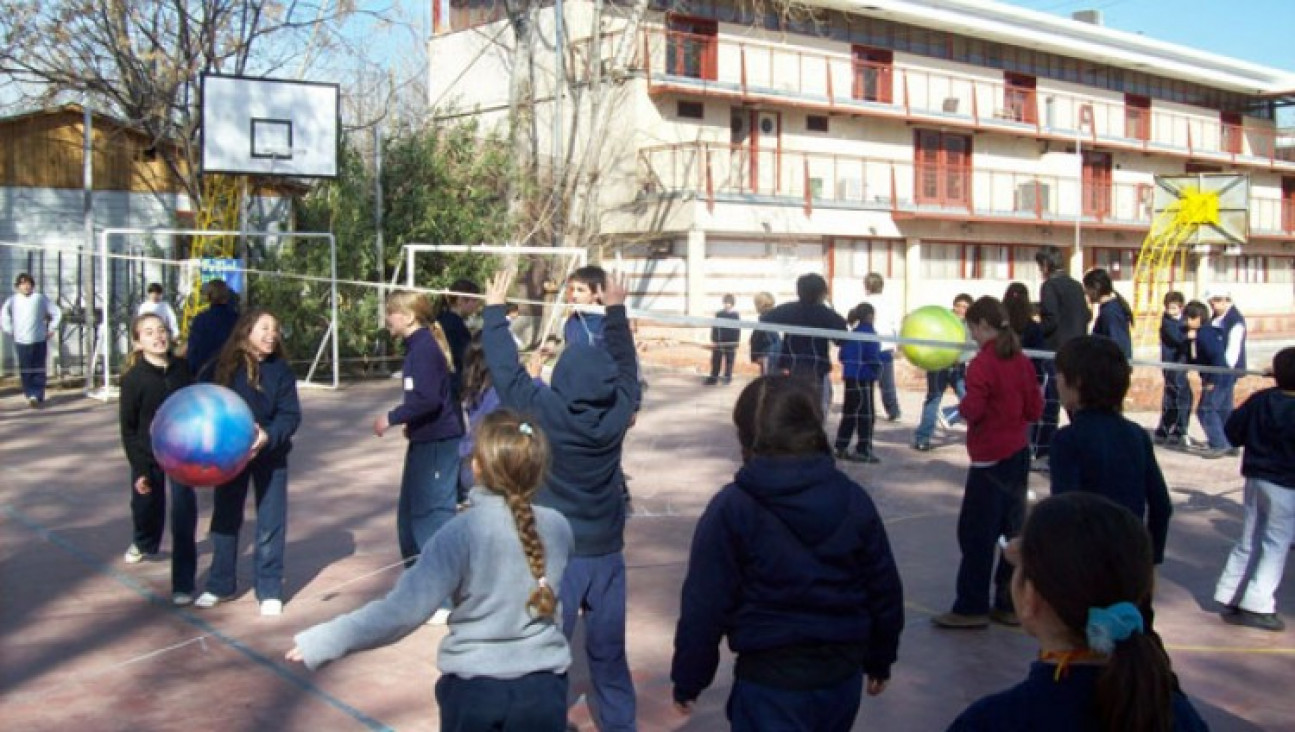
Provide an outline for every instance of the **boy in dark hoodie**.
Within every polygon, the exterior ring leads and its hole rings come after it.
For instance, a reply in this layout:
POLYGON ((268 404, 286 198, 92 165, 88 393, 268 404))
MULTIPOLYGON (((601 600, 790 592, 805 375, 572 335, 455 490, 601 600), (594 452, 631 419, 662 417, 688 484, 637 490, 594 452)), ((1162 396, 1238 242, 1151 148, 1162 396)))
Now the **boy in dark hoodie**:
MULTIPOLYGON (((1222 331, 1211 324, 1209 307, 1198 301, 1192 301, 1183 309, 1189 347, 1189 362, 1198 365, 1216 367, 1225 367, 1226 342, 1222 331)), ((1224 432, 1224 392, 1218 388, 1219 380, 1227 377, 1223 374, 1214 372, 1200 371, 1201 393, 1197 408, 1197 416, 1206 435, 1208 445, 1198 454, 1207 459, 1224 457, 1231 446, 1224 432)), ((1226 409, 1232 409, 1229 403, 1226 409)))
MULTIPOLYGON (((789 333, 783 336, 781 351, 773 366, 773 373, 801 377, 821 389, 823 415, 827 414, 832 398, 830 379, 832 364, 830 357, 830 344, 837 339, 789 333)), ((830 330, 848 331, 847 323, 843 317, 826 304, 829 289, 826 280, 815 272, 797 278, 797 302, 777 306, 761 317, 762 321, 775 324, 830 330)))
MULTIPOLYGON (((1162 394, 1161 417, 1153 439, 1158 444, 1189 446, 1188 430, 1193 396, 1186 370, 1163 369, 1164 384, 1162 394)), ((1161 325, 1159 330, 1160 360, 1165 363, 1181 364, 1187 362, 1188 348, 1183 312, 1185 298, 1181 292, 1171 291, 1164 296, 1161 325)))
POLYGON ((549 472, 534 502, 560 511, 571 524, 576 546, 559 589, 565 635, 570 639, 581 610, 585 616, 586 648, 594 690, 591 707, 599 730, 634 730, 636 703, 625 651, 626 586, 623 541, 626 512, 621 465, 623 440, 640 399, 635 349, 624 305, 626 293, 624 283, 612 277, 597 292, 606 308, 602 345, 569 341, 553 370, 550 388, 537 385, 519 362, 516 346, 509 331, 504 305, 514 274, 504 270, 496 274, 486 289, 482 336, 487 365, 502 406, 532 416, 549 437, 552 455, 549 472))
POLYGON ((879 513, 865 490, 836 468, 813 388, 797 377, 765 376, 749 384, 739 397, 733 413, 744 461, 734 480, 713 498, 697 524, 684 583, 671 673, 675 708, 688 715, 700 693, 712 683, 719 661, 719 644, 724 635, 737 658, 727 711, 733 730, 778 729, 849 730, 852 726, 865 688, 871 697, 885 691, 904 622, 902 585, 879 513))

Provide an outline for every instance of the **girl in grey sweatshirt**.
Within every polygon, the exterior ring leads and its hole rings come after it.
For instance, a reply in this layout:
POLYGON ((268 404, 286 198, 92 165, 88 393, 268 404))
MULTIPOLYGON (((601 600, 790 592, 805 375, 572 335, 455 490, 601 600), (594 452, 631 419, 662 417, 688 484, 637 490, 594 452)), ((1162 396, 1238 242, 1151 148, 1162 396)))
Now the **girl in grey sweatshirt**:
POLYGON ((531 499, 544 477, 550 451, 543 431, 508 409, 489 414, 481 424, 472 457, 477 484, 471 491, 472 507, 450 521, 428 541, 414 566, 403 574, 389 596, 296 635, 286 659, 303 663, 312 670, 356 650, 369 649, 396 642, 423 624, 447 598, 454 604, 439 651, 437 665, 442 674, 436 687, 442 729, 488 729, 565 730, 567 673, 570 651, 557 618, 557 592, 574 542, 567 520, 555 510, 531 505, 531 499))

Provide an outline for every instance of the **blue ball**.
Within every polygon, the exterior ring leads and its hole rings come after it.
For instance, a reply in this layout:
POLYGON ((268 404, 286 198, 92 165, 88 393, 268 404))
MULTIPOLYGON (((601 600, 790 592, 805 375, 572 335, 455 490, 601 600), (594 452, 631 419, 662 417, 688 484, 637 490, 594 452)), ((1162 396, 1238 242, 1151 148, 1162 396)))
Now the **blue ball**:
POLYGON ((213 487, 229 482, 243 470, 251 458, 251 449, 256 437, 256 425, 250 409, 237 393, 225 387, 212 384, 198 384, 181 389, 168 397, 155 415, 150 430, 152 452, 165 473, 180 484, 201 487, 213 487))

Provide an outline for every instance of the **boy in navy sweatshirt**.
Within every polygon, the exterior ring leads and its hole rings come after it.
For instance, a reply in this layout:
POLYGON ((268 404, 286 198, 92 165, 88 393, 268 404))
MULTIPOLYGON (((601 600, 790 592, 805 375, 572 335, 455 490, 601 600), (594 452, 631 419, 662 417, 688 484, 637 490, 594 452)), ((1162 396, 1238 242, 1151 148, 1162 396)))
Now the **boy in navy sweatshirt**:
POLYGON ((577 340, 569 341, 554 367, 550 387, 538 386, 519 362, 516 346, 509 330, 504 306, 514 273, 501 270, 487 286, 482 336, 487 365, 502 406, 532 416, 548 435, 552 454, 551 467, 534 503, 558 510, 570 521, 575 547, 559 590, 563 619, 563 631, 569 639, 583 610, 586 632, 586 648, 594 692, 591 707, 599 730, 634 730, 636 701, 625 652, 626 581, 623 552, 626 512, 621 465, 623 441, 639 402, 636 355, 625 307, 625 284, 613 277, 594 292, 606 306, 600 346, 577 340))
MULTIPOLYGON (((1223 429, 1224 399, 1230 397, 1230 393, 1218 388, 1221 379, 1226 380, 1228 376, 1217 373, 1200 371, 1201 394, 1197 409, 1197 417, 1206 434, 1208 446, 1200 452, 1201 457, 1212 459, 1223 457, 1230 447, 1223 429)), ((1211 324, 1208 306, 1198 301, 1188 302, 1184 310, 1189 348, 1189 362, 1198 365, 1216 367, 1225 367, 1226 342, 1222 331, 1211 324)), ((1229 403, 1227 410, 1232 410, 1229 403)))
POLYGON ((1289 548, 1295 536, 1295 348, 1287 347, 1274 356, 1273 369, 1277 387, 1256 392, 1230 416, 1225 425, 1226 434, 1231 444, 1244 447, 1241 471, 1246 480, 1244 492, 1245 521, 1242 535, 1231 553, 1216 586, 1215 599, 1224 605, 1223 620, 1228 623, 1277 632, 1284 629, 1284 623, 1276 613, 1275 595, 1282 579, 1289 548))
MULTIPOLYGON (((1160 421, 1155 433, 1155 443, 1160 444, 1189 446, 1188 431, 1193 395, 1186 371, 1166 369, 1162 371, 1164 381, 1160 421)), ((1171 291, 1166 294, 1163 301, 1164 307, 1159 333, 1160 347, 1160 360, 1165 363, 1181 364, 1187 361, 1188 345, 1183 314, 1185 299, 1181 292, 1171 291)))

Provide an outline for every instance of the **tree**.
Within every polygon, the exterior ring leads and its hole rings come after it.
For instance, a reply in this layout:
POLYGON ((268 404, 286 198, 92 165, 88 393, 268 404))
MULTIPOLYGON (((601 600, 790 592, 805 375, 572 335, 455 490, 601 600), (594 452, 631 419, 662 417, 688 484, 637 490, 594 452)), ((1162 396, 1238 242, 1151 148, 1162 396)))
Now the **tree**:
POLYGON ((375 14, 360 9, 350 0, 69 0, 0 0, 0 86, 23 103, 44 106, 61 99, 86 99, 95 108, 129 122, 151 136, 156 151, 197 206, 202 206, 199 136, 201 92, 199 83, 202 73, 305 78, 322 57, 348 47, 343 30, 348 19, 375 14))

